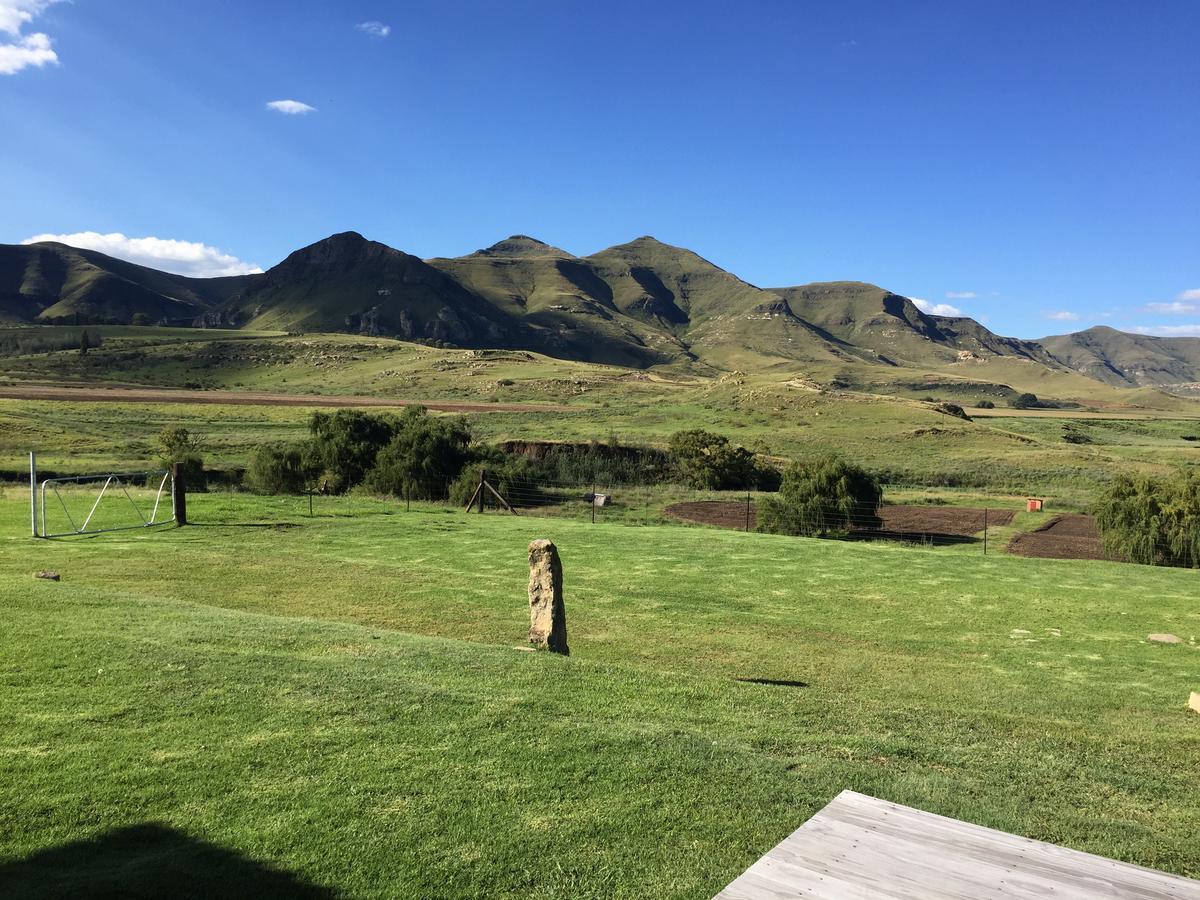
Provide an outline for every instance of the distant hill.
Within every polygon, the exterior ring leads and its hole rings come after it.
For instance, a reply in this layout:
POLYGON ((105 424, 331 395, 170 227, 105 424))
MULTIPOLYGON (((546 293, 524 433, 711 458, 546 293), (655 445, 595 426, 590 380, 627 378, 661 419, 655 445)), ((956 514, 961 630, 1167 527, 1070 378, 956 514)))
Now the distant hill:
POLYGON ((167 321, 177 324, 190 324, 197 315, 228 298, 257 276, 241 276, 203 279, 180 276, 133 264, 97 252, 48 242, 32 245, 0 245, 0 322, 109 321, 126 324, 139 312, 156 321, 167 321))
POLYGON ((1094 379, 1115 385, 1142 386, 1158 386, 1195 390, 1200 379, 1200 338, 1170 338, 1133 334, 1102 326, 1098 326, 1080 332, 1043 338, 1039 342, 1059 360, 1071 368, 1094 379))
POLYGON ((463 257, 423 259, 347 231, 298 250, 265 273, 208 280, 177 276, 56 243, 0 247, 0 322, 129 322, 136 314, 161 323, 300 331, 347 332, 471 348, 528 349, 565 359, 643 368, 668 363, 702 370, 813 371, 845 383, 921 385, 929 374, 885 376, 886 371, 927 370, 955 380, 964 396, 1018 382, 1079 394, 1080 374, 1113 386, 1166 388, 1194 395, 1200 376, 1200 339, 1147 337, 1101 328, 1032 342, 997 335, 973 319, 926 315, 909 299, 872 284, 845 280, 762 290, 692 252, 645 236, 582 258, 526 235, 515 235, 463 257))

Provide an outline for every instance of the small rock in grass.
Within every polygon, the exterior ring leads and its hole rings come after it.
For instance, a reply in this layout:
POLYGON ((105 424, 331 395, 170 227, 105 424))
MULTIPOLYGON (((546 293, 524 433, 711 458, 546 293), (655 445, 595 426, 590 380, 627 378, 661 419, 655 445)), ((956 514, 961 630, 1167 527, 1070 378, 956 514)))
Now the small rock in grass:
POLYGON ((47 570, 43 570, 35 573, 35 578, 39 579, 55 581, 56 582, 60 581, 61 577, 59 573, 47 570))
POLYGON ((1011 632, 1012 635, 1025 635, 1030 634, 1030 631, 1024 629, 1014 628, 1011 632))
POLYGON ((1200 693, 1191 691, 1189 699, 1189 708, 1195 712, 1200 713, 1200 693))
POLYGON ((1176 644, 1183 643, 1182 639, 1176 635, 1168 633, 1156 633, 1149 634, 1147 639, 1152 642, 1167 644, 1176 644))

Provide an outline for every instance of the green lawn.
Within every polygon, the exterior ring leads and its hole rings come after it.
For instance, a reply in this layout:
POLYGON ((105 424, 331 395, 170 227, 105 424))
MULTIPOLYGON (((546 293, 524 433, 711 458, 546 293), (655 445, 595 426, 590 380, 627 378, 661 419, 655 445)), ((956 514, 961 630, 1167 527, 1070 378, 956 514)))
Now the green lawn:
POLYGON ((356 897, 709 897, 844 788, 1176 873, 1200 877, 1200 717, 1186 710, 1187 691, 1200 689, 1200 649, 1146 643, 1148 632, 1200 635, 1196 573, 1091 562, 1052 562, 692 529, 473 515, 359 499, 326 500, 311 520, 302 500, 193 495, 191 527, 51 542, 28 539, 27 495, 8 488, 0 512, 0 896, 49 896, 109 887, 186 896, 236 884, 247 896, 324 889, 356 897), (516 652, 527 629, 525 543, 542 535, 557 540, 564 558, 571 658, 516 652), (44 567, 62 573, 61 584, 31 578, 44 567))

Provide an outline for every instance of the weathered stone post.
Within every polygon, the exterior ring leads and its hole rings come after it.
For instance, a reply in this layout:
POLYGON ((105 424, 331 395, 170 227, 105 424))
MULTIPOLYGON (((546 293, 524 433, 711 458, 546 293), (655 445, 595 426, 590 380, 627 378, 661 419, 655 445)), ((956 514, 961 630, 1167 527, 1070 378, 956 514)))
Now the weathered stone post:
POLYGON ((529 590, 530 620, 529 641, 538 647, 568 656, 567 633, 562 583, 562 568, 556 547, 550 540, 540 539, 530 543, 528 548, 530 569, 529 590))

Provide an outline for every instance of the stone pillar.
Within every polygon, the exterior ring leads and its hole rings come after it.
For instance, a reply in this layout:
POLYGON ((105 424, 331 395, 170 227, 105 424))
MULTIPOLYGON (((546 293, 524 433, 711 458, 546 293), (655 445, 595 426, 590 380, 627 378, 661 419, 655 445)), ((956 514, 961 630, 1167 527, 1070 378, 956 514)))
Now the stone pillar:
POLYGON ((568 655, 567 634, 562 582, 562 567, 555 545, 549 540, 542 539, 531 542, 528 549, 530 569, 529 590, 530 620, 529 641, 537 647, 568 655))

